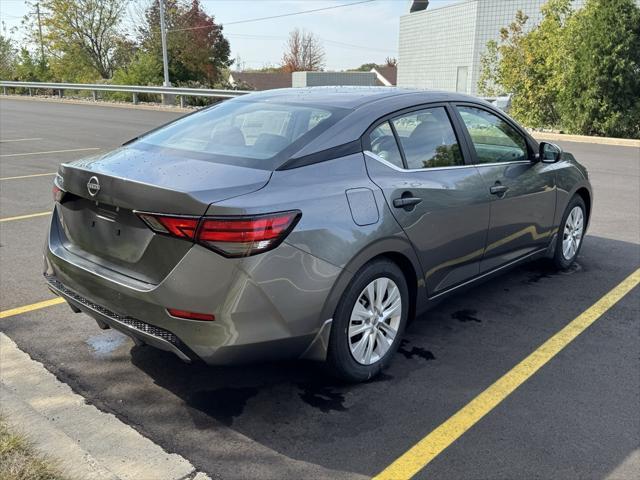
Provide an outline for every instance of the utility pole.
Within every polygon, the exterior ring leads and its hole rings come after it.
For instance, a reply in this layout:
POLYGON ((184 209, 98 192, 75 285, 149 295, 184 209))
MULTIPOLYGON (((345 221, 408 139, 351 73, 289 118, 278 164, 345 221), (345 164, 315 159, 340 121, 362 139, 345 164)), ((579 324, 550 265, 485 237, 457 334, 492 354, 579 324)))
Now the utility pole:
POLYGON ((161 29, 161 38, 163 57, 164 81, 163 85, 167 87, 172 85, 169 80, 168 60, 167 49, 166 34, 165 19, 164 0, 158 0, 159 4, 160 19, 161 29))
POLYGON ((44 54, 44 50, 42 32, 42 26, 41 21, 40 8, 39 3, 36 3, 36 9, 38 22, 39 36, 41 55, 41 64, 44 65, 45 59, 44 54))

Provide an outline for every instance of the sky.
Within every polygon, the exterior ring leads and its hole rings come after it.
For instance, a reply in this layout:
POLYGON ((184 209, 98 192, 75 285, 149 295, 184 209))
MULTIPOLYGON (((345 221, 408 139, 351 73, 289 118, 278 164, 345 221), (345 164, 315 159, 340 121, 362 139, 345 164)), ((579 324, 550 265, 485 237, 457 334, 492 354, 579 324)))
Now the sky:
MULTIPOLYGON (((275 19, 229 25, 225 24, 244 20, 354 3, 360 0, 200 0, 204 10, 222 24, 224 34, 230 42, 233 58, 239 59, 239 63, 247 69, 279 64, 289 31, 298 28, 312 32, 322 40, 326 56, 326 70, 341 70, 357 67, 364 63, 383 63, 386 57, 398 57, 399 16, 408 13, 411 0, 374 0, 367 3, 275 19)), ((9 29, 20 25, 20 19, 30 11, 23 0, 0 0, 0 20, 9 29)), ((131 0, 127 16, 127 23, 131 26, 137 6, 147 4, 153 0, 131 0)), ((429 8, 439 8, 461 0, 431 0, 429 8)), ((22 35, 18 31, 12 38, 20 39, 22 35)))

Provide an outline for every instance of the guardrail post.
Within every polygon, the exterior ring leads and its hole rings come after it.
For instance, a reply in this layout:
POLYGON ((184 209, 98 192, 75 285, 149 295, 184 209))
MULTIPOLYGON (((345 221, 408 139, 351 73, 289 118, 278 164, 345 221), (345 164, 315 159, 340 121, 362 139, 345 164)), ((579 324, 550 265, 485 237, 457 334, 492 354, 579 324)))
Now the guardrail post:
POLYGON ((135 92, 134 91, 132 95, 133 99, 133 104, 136 105, 138 104, 138 94, 135 92))
POLYGON ((6 95, 7 95, 7 87, 3 87, 3 94, 6 95))
POLYGON ((161 94, 162 100, 162 104, 167 105, 175 105, 175 100, 176 96, 173 94, 167 93, 163 93, 161 94))
POLYGON ((33 96, 33 93, 32 88, 30 88, 28 89, 29 95, 29 96, 33 96))
POLYGON ((98 99, 98 91, 94 90, 92 92, 94 102, 95 101, 99 100, 98 99))
POLYGON ((180 107, 182 108, 186 107, 185 106, 184 96, 182 94, 179 98, 180 102, 180 107))
POLYGON ((64 94, 64 90, 62 89, 60 89, 58 90, 59 94, 59 98, 63 98, 64 94))

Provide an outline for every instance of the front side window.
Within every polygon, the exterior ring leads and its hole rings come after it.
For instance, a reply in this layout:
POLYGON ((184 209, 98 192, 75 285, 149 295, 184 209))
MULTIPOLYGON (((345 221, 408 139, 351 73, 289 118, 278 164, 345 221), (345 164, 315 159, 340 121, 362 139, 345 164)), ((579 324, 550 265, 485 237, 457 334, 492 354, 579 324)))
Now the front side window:
POLYGON ((369 135, 369 140, 372 152, 387 161, 403 169, 403 164, 401 154, 395 139, 393 132, 389 123, 385 122, 374 129, 369 135))
POLYGON ((473 107, 459 106, 458 110, 468 131, 476 151, 479 163, 494 163, 527 160, 528 156, 527 144, 525 138, 503 119, 485 110, 473 107))
POLYGON ((140 142, 149 146, 168 148, 216 161, 223 159, 227 163, 238 162, 250 167, 261 168, 273 168, 272 162, 266 161, 273 158, 298 141, 309 140, 333 124, 346 113, 341 109, 303 105, 276 104, 268 102, 226 101, 215 107, 184 117, 141 138, 140 142))
POLYGON ((436 107, 413 112, 396 118, 392 120, 405 156, 408 169, 418 169, 464 165, 461 150, 451 123, 444 107, 436 107))

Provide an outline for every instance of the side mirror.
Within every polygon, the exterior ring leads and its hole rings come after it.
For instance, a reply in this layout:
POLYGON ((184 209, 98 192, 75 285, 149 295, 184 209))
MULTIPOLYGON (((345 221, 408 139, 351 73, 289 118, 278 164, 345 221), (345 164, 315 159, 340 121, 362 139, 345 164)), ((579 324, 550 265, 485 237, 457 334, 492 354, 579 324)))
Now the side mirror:
POLYGON ((545 142, 541 142, 539 146, 539 151, 538 155, 538 159, 544 163, 553 163, 557 162, 561 158, 563 151, 558 145, 551 143, 545 142))

